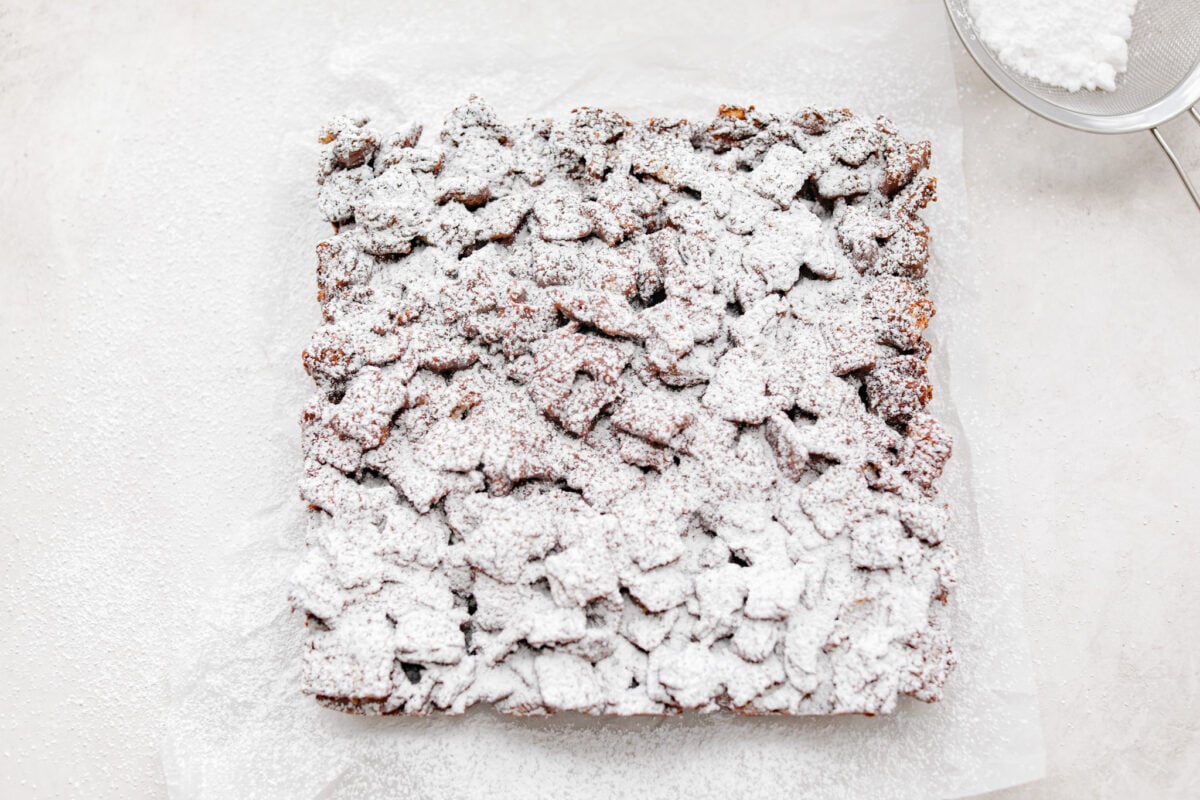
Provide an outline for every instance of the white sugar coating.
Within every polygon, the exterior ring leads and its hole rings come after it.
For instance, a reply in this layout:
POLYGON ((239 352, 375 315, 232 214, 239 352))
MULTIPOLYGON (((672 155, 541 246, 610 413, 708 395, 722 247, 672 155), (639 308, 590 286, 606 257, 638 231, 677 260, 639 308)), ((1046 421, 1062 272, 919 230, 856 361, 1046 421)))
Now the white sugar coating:
POLYGON ((474 98, 450 114, 439 135, 413 127, 385 138, 362 119, 340 118, 325 131, 319 206, 338 231, 318 247, 318 286, 325 320, 304 357, 318 390, 303 414, 305 473, 300 492, 309 509, 308 556, 294 577, 293 601, 308 621, 303 688, 330 706, 363 713, 459 713, 479 702, 513 713, 665 714, 687 709, 800 714, 889 713, 900 695, 937 700, 954 658, 939 615, 953 582, 953 555, 936 486, 950 449, 949 435, 923 410, 930 397, 923 332, 934 310, 924 291, 929 235, 918 213, 934 196, 927 144, 901 140, 887 121, 811 109, 783 116, 725 107, 713 121, 653 120, 641 123, 585 108, 564 121, 506 125, 474 98))
POLYGON ((1127 70, 1128 44, 1132 31, 1132 17, 1138 0, 970 0, 969 8, 981 38, 1005 66, 1025 76, 1072 91, 1100 89, 1110 91, 1116 89, 1116 77, 1127 70))

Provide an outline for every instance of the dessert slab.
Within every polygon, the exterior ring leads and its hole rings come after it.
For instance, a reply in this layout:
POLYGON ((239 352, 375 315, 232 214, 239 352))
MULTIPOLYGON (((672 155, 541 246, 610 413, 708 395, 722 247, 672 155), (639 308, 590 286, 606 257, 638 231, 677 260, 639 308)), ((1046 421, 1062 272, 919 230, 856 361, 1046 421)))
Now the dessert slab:
POLYGON ((930 231, 919 214, 937 196, 928 141, 906 142, 887 118, 865 119, 843 109, 805 109, 785 114, 722 105, 714 118, 627 120, 620 114, 583 107, 563 119, 506 124, 474 97, 429 132, 416 123, 388 136, 363 119, 338 118, 324 131, 318 204, 337 232, 317 246, 317 292, 324 318, 303 358, 317 389, 303 416, 309 554, 297 574, 294 600, 308 627, 303 688, 328 706, 363 713, 459 713, 480 702, 510 713, 659 714, 726 709, 745 714, 873 714, 892 711, 900 695, 937 700, 955 659, 940 616, 954 580, 954 545, 942 542, 950 512, 936 494, 952 437, 925 409, 932 396, 924 331, 935 311, 926 293, 930 231))

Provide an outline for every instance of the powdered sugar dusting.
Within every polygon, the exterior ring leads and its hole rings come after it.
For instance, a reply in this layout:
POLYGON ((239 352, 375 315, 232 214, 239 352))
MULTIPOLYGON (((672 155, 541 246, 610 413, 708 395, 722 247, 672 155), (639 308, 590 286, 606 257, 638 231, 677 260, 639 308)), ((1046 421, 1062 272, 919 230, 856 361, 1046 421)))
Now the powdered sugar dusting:
POLYGON ((953 657, 932 608, 953 582, 935 484, 950 450, 949 436, 923 409, 930 396, 922 332, 934 310, 923 292, 928 235, 917 214, 934 194, 928 145, 903 142, 885 121, 814 109, 783 117, 727 107, 709 124, 666 119, 634 124, 617 115, 582 108, 565 121, 506 126, 476 99, 451 114, 436 138, 414 126, 384 138, 365 119, 339 118, 323 135, 320 207, 339 232, 319 247, 319 295, 326 320, 304 357, 319 390, 303 415, 307 469, 300 492, 310 507, 309 556, 296 574, 294 600, 309 621, 303 688, 331 706, 369 713, 458 713, 481 701, 512 713, 662 714, 684 709, 806 714, 890 712, 901 694, 936 700, 953 657))
POLYGON ((1133 16, 1137 0, 970 0, 970 11, 982 39, 1004 65, 1023 75, 1072 91, 1100 89, 1110 91, 1116 89, 1116 77, 1126 71, 1133 16))

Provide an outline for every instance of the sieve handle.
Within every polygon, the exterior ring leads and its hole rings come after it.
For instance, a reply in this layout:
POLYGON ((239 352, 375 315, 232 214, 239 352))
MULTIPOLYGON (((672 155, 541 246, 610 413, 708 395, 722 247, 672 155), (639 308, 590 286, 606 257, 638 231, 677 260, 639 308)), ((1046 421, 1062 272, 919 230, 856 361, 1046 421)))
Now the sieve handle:
MULTIPOLYGON (((1198 209, 1200 209, 1200 192, 1192 181, 1178 158, 1156 127, 1151 127, 1150 131, 1172 164, 1191 196, 1198 209)), ((1195 121, 1200 125, 1200 114, 1194 107, 1188 110, 1195 121)))

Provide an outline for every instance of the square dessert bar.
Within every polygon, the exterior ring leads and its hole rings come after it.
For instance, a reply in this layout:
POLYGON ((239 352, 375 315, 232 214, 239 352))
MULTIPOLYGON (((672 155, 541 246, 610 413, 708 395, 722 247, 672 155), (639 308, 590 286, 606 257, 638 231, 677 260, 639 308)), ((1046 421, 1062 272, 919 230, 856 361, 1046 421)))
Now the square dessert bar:
POLYGON ((686 710, 798 714, 887 713, 902 695, 936 701, 954 659, 940 616, 953 580, 946 507, 935 498, 951 438, 924 409, 931 396, 924 330, 935 310, 926 295, 928 230, 918 214, 935 195, 927 142, 905 142, 886 120, 815 108, 782 116, 723 106, 713 120, 629 119, 585 107, 564 120, 503 124, 486 104, 472 98, 431 134, 414 124, 386 137, 362 119, 338 118, 324 132, 318 203, 336 233, 317 246, 317 292, 324 318, 302 359, 317 388, 302 417, 304 464, 301 494, 309 509, 306 558, 294 577, 293 605, 307 621, 302 688, 328 706, 357 713, 457 714, 480 702, 510 713, 668 714, 686 710))

